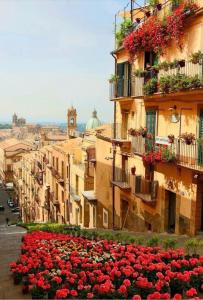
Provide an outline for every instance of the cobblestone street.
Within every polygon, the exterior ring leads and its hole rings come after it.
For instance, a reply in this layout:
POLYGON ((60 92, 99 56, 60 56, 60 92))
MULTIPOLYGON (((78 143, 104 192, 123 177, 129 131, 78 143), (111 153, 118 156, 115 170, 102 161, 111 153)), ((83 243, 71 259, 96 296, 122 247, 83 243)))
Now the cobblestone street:
POLYGON ((0 299, 29 299, 29 296, 22 294, 20 286, 14 285, 9 269, 9 263, 14 260, 16 260, 19 254, 20 250, 21 238, 25 231, 25 230, 19 227, 13 226, 6 226, 6 217, 8 217, 11 223, 17 219, 18 215, 12 213, 10 208, 8 207, 7 202, 8 194, 4 190, 0 190, 0 203, 5 207, 5 211, 0 211, 0 299))

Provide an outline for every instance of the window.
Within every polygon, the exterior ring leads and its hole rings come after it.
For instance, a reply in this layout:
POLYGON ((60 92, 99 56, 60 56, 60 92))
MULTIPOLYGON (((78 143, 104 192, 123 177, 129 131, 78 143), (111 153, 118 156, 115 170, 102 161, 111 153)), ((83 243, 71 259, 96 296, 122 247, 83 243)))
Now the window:
POLYGON ((76 195, 80 194, 79 193, 79 177, 80 176, 76 175, 76 195))
POLYGON ((127 62, 123 62, 125 63, 121 63, 117 64, 117 74, 118 78, 117 85, 117 97, 119 97, 130 96, 131 92, 131 87, 130 80, 129 80, 131 76, 131 65, 127 62))
POLYGON ((64 162, 62 160, 61 165, 61 175, 63 179, 64 177, 64 162))
POLYGON ((93 227, 96 227, 96 207, 94 204, 92 210, 93 208, 93 227))
POLYGON ((58 200, 58 184, 56 182, 56 200, 58 200))
POLYGON ((64 201, 64 191, 61 191, 61 199, 63 203, 64 201))
POLYGON ((12 171, 12 166, 11 165, 7 165, 7 171, 12 171))
POLYGON ((55 157, 52 157, 52 164, 54 168, 55 166, 55 157))
POLYGON ((58 172, 59 161, 58 156, 56 159, 56 169, 58 172))
POLYGON ((104 227, 108 227, 108 211, 105 209, 103 209, 103 225, 104 227))
POLYGON ((69 178, 69 167, 67 165, 67 178, 69 178))

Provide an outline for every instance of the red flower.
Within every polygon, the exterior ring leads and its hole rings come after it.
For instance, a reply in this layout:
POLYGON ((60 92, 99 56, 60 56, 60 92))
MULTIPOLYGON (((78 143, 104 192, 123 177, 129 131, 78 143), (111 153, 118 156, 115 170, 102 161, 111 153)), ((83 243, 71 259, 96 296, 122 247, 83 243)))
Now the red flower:
POLYGON ((76 290, 71 290, 70 292, 71 296, 76 297, 78 296, 78 294, 76 290))
POLYGON ((56 293, 55 298, 58 299, 62 299, 66 298, 69 293, 69 290, 67 289, 60 289, 56 291, 56 293))
POLYGON ((186 296, 189 297, 193 297, 193 296, 197 295, 197 292, 195 288, 190 288, 190 289, 186 291, 186 296))
POLYGON ((120 294, 125 295, 127 293, 127 289, 125 285, 121 285, 118 290, 118 291, 120 294))
POLYGON ((173 300, 182 300, 182 295, 180 294, 175 294, 173 298, 173 300))
POLYGON ((132 298, 132 300, 141 300, 141 297, 138 295, 134 295, 132 298))

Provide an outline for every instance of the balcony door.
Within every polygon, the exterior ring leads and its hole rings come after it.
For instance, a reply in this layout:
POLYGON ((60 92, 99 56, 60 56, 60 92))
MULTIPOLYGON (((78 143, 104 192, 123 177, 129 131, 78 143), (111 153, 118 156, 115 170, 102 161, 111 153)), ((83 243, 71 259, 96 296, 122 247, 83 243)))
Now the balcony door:
POLYGON ((131 88, 130 80, 129 80, 131 73, 131 66, 128 62, 125 62, 117 64, 117 74, 118 78, 117 85, 117 97, 121 97, 130 96, 130 92, 131 88))
POLYGON ((128 165, 128 157, 123 155, 122 158, 122 180, 123 182, 127 182, 128 165))
POLYGON ((146 126, 148 133, 152 135, 152 139, 145 139, 145 145, 146 151, 150 151, 153 147, 155 138, 156 130, 156 110, 153 108, 146 110, 146 126))
POLYGON ((122 120, 121 135, 121 139, 126 139, 127 137, 128 121, 128 116, 129 112, 127 111, 122 111, 122 120))

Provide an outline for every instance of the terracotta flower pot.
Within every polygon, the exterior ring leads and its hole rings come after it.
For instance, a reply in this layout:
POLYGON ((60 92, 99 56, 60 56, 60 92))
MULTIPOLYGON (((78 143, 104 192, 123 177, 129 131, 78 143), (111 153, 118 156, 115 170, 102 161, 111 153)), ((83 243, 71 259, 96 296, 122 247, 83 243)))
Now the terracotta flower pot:
POLYGON ((151 12, 149 11, 148 10, 145 14, 148 19, 151 15, 151 12))
POLYGON ((156 5, 157 10, 160 11, 162 9, 162 5, 163 4, 159 3, 156 5))
POLYGON ((131 169, 131 174, 134 175, 135 175, 136 169, 137 168, 133 167, 131 169))

